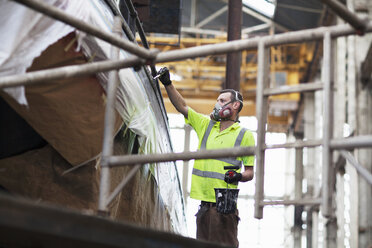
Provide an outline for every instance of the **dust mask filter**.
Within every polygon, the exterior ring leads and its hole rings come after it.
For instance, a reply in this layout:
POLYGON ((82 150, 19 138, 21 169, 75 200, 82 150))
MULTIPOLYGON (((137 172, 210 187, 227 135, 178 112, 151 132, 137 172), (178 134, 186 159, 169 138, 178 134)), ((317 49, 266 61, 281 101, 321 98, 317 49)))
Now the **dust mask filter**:
POLYGON ((214 108, 211 114, 211 118, 216 121, 220 121, 222 119, 227 119, 231 117, 232 116, 232 112, 230 107, 226 106, 228 105, 232 102, 230 102, 222 106, 218 103, 216 103, 214 108))

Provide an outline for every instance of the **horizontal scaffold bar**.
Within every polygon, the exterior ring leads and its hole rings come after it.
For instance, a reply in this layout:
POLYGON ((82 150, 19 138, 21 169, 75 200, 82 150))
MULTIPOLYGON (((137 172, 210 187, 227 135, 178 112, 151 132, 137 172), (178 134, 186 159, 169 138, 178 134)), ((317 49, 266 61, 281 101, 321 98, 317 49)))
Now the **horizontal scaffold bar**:
POLYGON ((31 72, 19 75, 9 76, 0 77, 0 88, 6 88, 18 86, 23 85, 27 85, 39 83, 47 83, 54 80, 64 79, 76 77, 89 75, 97 73, 120 69, 135 66, 139 66, 144 63, 144 59, 139 58, 134 56, 132 56, 124 60, 110 60, 91 63, 80 65, 73 65, 67 66, 51 69, 42 70, 31 72))
MULTIPOLYGON (((125 68, 152 63, 160 63, 183 60, 190 58, 203 57, 211 55, 225 54, 231 52, 240 51, 248 49, 257 49, 259 41, 263 41, 266 46, 279 45, 309 41, 321 39, 326 31, 331 33, 331 37, 345 36, 355 34, 355 30, 349 25, 345 24, 329 27, 323 27, 268 36, 258 37, 250 39, 239 40, 182 49, 162 52, 158 53, 153 60, 149 61, 132 56, 124 60, 114 61, 105 61, 92 63, 84 65, 73 66, 69 66, 32 72, 20 75, 13 75, 0 78, 0 88, 5 88, 34 83, 47 82, 50 80, 63 79, 73 77, 93 74, 99 72, 109 71, 111 70, 125 68)), ((372 22, 369 22, 367 27, 366 32, 372 32, 372 22)))
POLYGON ((56 7, 50 5, 42 1, 28 0, 13 0, 30 8, 62 22, 70 25, 80 30, 103 40, 111 44, 121 48, 127 51, 140 57, 150 59, 154 57, 154 52, 150 52, 149 50, 145 49, 130 41, 116 36, 111 33, 106 32, 95 26, 85 22, 71 15, 70 15, 56 7))
POLYGON ((268 88, 264 90, 264 94, 265 96, 276 95, 292 93, 296 93, 314 91, 323 89, 323 84, 321 83, 301 83, 301 84, 294 86, 296 85, 290 86, 283 86, 275 88, 268 88))
MULTIPOLYGON (((330 148, 333 149, 350 149, 357 148, 372 147, 372 135, 362 135, 364 136, 359 136, 346 138, 342 138, 332 139, 330 142, 330 148)), ((281 144, 266 145, 263 149, 269 149, 290 148, 294 148, 315 147, 320 146, 322 145, 322 141, 323 140, 320 139, 316 140, 311 140, 299 141, 281 144)))
POLYGON ((341 139, 332 139, 330 145, 331 148, 334 149, 346 149, 361 148, 372 147, 372 135, 363 135, 361 136, 357 136, 341 139))
POLYGON ((126 165, 145 164, 149 163, 168 162, 173 161, 182 160, 186 161, 194 159, 211 159, 232 157, 235 158, 241 156, 249 156, 255 154, 255 147, 237 147, 235 148, 222 149, 206 150, 201 150, 193 152, 171 153, 158 154, 136 155, 114 156, 102 158, 106 160, 106 165, 110 166, 110 167, 126 165))
POLYGON ((274 205, 320 205, 321 203, 321 198, 307 199, 303 198, 305 199, 286 200, 277 200, 273 201, 265 200, 260 203, 261 206, 274 205))
POLYGON ((318 139, 320 140, 305 140, 303 141, 301 140, 293 142, 280 144, 275 144, 267 145, 263 148, 266 149, 271 149, 290 148, 297 148, 312 147, 316 147, 321 145, 322 144, 322 140, 318 139))
POLYGON ((365 29, 366 29, 367 19, 363 19, 359 18, 356 14, 349 10, 345 5, 338 1, 330 0, 321 0, 322 2, 332 9, 332 11, 336 13, 339 17, 343 19, 351 25, 361 34, 363 34, 365 29))
POLYGON ((372 174, 357 161, 350 152, 344 150, 340 150, 342 151, 339 151, 342 156, 356 169, 360 176, 361 175, 372 187, 372 174))

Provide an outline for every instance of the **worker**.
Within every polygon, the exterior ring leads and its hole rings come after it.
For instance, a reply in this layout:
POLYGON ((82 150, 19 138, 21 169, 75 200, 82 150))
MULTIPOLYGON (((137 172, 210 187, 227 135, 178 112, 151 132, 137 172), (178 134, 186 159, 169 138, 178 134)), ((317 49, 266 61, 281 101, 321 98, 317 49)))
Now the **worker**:
MULTIPOLYGON (((238 182, 246 182, 253 179, 253 174, 254 156, 245 156, 234 159, 207 159, 195 161, 193 170, 190 197, 201 201, 196 217, 197 229, 196 238, 209 241, 238 247, 239 243, 237 237, 239 217, 237 208, 233 213, 228 214, 217 212, 216 205, 215 188, 226 188, 227 183, 231 183, 233 188, 237 188, 238 182), (244 171, 238 170, 224 170, 224 166, 230 166, 235 164, 244 165, 244 171)), ((238 123, 239 113, 243 106, 243 100, 241 94, 237 91, 230 89, 222 90, 217 99, 217 102, 213 111, 209 117, 198 113, 187 105, 184 99, 173 85, 170 76, 168 68, 164 67, 158 72, 159 78, 166 90, 169 98, 174 107, 185 117, 185 122, 193 127, 196 132, 199 139, 199 149, 210 149, 233 148, 237 144, 241 146, 255 146, 254 138, 251 132, 242 128, 238 123)))

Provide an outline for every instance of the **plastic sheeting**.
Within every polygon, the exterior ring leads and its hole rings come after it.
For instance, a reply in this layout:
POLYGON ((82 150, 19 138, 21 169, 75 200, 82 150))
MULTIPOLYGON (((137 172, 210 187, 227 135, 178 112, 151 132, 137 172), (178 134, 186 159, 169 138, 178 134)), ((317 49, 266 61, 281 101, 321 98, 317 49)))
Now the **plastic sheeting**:
MULTIPOLYGON (((0 39, 1 43, 0 48, 0 76, 11 75, 25 73, 26 69, 31 65, 34 58, 40 55, 43 50, 50 45, 73 30, 72 27, 56 21, 37 12, 31 10, 15 2, 6 0, 0 0, 0 39)), ((83 16, 83 1, 71 1, 49 0, 43 0, 49 4, 62 9, 75 16, 83 16)), ((28 104, 25 95, 24 86, 14 88, 9 88, 4 90, 22 104, 28 104)))
MULTIPOLYGON (((76 209, 84 213, 94 214, 97 210, 97 204, 99 192, 99 185, 100 171, 96 169, 94 165, 99 161, 91 161, 88 166, 83 167, 73 173, 63 174, 66 169, 70 168, 70 164, 61 157, 49 144, 42 148, 29 151, 19 155, 3 159, 0 159, 0 182, 2 187, 8 190, 11 195, 23 196, 40 201, 43 201, 68 208, 76 209)), ((171 219, 156 187, 155 179, 149 176, 149 171, 144 169, 139 171, 135 176, 108 208, 111 218, 118 220, 135 223, 140 226, 151 228, 164 231, 174 231, 171 223, 171 219)), ((110 170, 112 190, 130 170, 130 166, 114 168, 110 170)), ((123 143, 123 137, 116 139, 115 146, 115 151, 121 154, 127 152, 127 143, 123 143)))
MULTIPOLYGON (((146 76, 143 68, 137 72, 132 68, 121 69, 119 74, 120 82, 117 94, 118 103, 116 108, 127 126, 135 133, 139 135, 140 147, 140 153, 147 154, 162 153, 172 151, 169 137, 166 131, 168 129, 165 122, 156 117, 162 115, 161 109, 149 99, 149 94, 151 97, 151 90, 146 90, 145 85, 152 83, 146 76)), ((179 203, 182 198, 177 171, 174 163, 161 163, 152 170, 157 181, 160 194, 168 208, 169 213, 172 217, 173 224, 176 232, 186 234, 185 221, 185 217, 183 214, 183 205, 179 203)), ((99 27, 110 33, 113 22, 113 17, 110 11, 104 2, 98 0, 96 1, 90 1, 91 5, 91 10, 87 21, 92 24, 99 27)), ((86 36, 80 40, 83 51, 85 51, 88 57, 93 57, 98 60, 109 58, 111 46, 105 42, 90 36, 86 36)), ((100 73, 99 76, 104 88, 107 81, 107 73, 100 73)), ((123 59, 130 55, 121 49, 120 58, 123 59)), ((156 98, 152 95, 152 101, 156 98)))
MULTIPOLYGON (((12 40, 0 44, 0 75, 7 75, 19 73, 24 73, 31 64, 33 59, 39 55, 46 47, 73 30, 71 27, 43 16, 12 2, 0 0, 0 21, 7 24, 0 27, 1 40, 12 40)), ((139 136, 140 148, 140 153, 146 154, 170 152, 171 148, 167 124, 163 117, 162 109, 157 101, 154 90, 149 87, 150 81, 143 68, 136 72, 131 68, 120 70, 119 76, 120 83, 117 95, 117 103, 116 108, 126 125, 139 136)), ((175 163, 163 163, 153 167, 152 171, 157 183, 161 197, 171 217, 173 227, 176 233, 186 234, 184 209, 182 199, 182 195, 175 163)), ((113 18, 110 10, 103 1, 97 0, 85 1, 49 0, 48 3, 63 9, 68 13, 111 33, 113 18)), ((105 42, 78 32, 78 39, 82 49, 86 56, 95 60, 108 59, 110 52, 110 45, 105 42)), ((17 89, 17 93, 13 91, 9 93, 20 103, 25 104, 24 89, 17 89)), ((99 78, 103 88, 107 86, 107 73, 99 73, 99 78)), ((121 50, 120 57, 125 58, 130 55, 126 52, 121 50)))
MULTIPOLYGON (((26 94, 28 106, 18 104, 5 94, 2 94, 15 111, 19 113, 27 122, 73 166, 87 163, 100 154, 102 149, 105 107, 105 92, 99 83, 96 75, 91 75, 72 79, 52 80, 44 84, 38 84, 26 86, 26 94)), ((82 53, 74 50, 77 44, 72 42, 76 39, 75 33, 70 33, 53 44, 43 51, 39 57, 35 58, 32 65, 26 71, 34 71, 61 65, 73 65, 84 64, 87 60, 82 53), (71 45, 69 44, 75 44, 70 49, 66 49, 71 45)), ((116 117, 115 130, 119 130, 123 122, 117 113, 116 117)))

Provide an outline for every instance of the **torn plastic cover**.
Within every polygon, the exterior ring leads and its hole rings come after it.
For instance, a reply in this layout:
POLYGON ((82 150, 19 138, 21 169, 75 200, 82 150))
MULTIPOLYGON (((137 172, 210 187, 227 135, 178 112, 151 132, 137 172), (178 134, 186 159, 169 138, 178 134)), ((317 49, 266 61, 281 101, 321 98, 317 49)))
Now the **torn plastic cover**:
MULTIPOLYGON (((155 115, 162 115, 158 106, 150 101, 148 93, 143 85, 151 83, 146 76, 143 67, 139 71, 135 72, 133 68, 126 68, 120 70, 119 74, 120 82, 117 93, 117 103, 116 108, 126 124, 133 132, 139 135, 140 149, 139 153, 148 154, 155 154, 168 152, 172 151, 169 138, 165 130, 169 130, 165 122, 159 122, 155 115)), ((172 220, 180 223, 174 223, 175 232, 186 234, 185 223, 186 223, 184 214, 180 215, 183 211, 183 205, 179 203, 182 198, 177 171, 175 163, 159 163, 152 171, 158 183, 160 193, 167 207, 172 220), (176 188, 170 186, 178 185, 176 188)), ((90 1, 93 8, 89 17, 88 22, 103 29, 110 33, 113 22, 113 17, 106 4, 102 1, 90 1)), ((92 36, 85 36, 80 40, 83 51, 94 60, 99 60, 109 58, 111 46, 105 42, 92 36), (90 49, 94 46, 94 50, 90 49)), ((106 87, 108 73, 99 73, 100 80, 103 86, 106 87)), ((120 59, 125 59, 130 55, 128 52, 121 50, 120 55, 120 59)))
MULTIPOLYGON (((73 31, 72 27, 37 13, 13 2, 2 1, 0 8, 0 20, 7 25, 2 25, 0 36, 2 43, 0 47, 0 76, 24 73, 38 55, 51 44, 73 31)), ((117 94, 117 101, 116 108, 125 123, 133 132, 139 136, 140 148, 139 153, 146 154, 164 153, 172 151, 168 134, 168 128, 165 121, 159 121, 158 115, 162 115, 158 102, 154 102, 154 91, 149 90, 150 81, 143 68, 136 72, 131 68, 121 69, 119 74, 120 82, 117 94)), ((157 182, 160 194, 170 214, 175 232, 186 235, 186 223, 182 198, 182 193, 175 163, 161 163, 151 169, 157 182)), ((46 2, 62 9, 67 13, 81 19, 110 33, 114 17, 104 1, 96 0, 84 1, 50 0, 46 2)), ((79 43, 85 54, 94 61, 104 60, 108 58, 110 54, 111 45, 99 39, 77 32, 79 43)), ((8 91, 20 104, 27 104, 22 86, 8 91)), ((101 85, 106 88, 108 73, 98 73, 101 85)), ((128 57, 129 53, 121 50, 120 59, 128 57)))
MULTIPOLYGON (((12 1, 1 1, 0 4, 0 38, 1 42, 0 49, 0 76, 12 75, 25 73, 26 69, 32 64, 33 59, 41 54, 48 46, 67 34, 75 29, 74 28, 59 21, 49 18, 38 12, 33 11, 26 7, 12 1)), ((84 12, 83 7, 83 1, 74 1, 44 0, 44 2, 59 8, 75 16, 83 16, 84 12)), ((21 104, 27 104, 23 85, 15 88, 8 88, 4 90, 21 104)))

